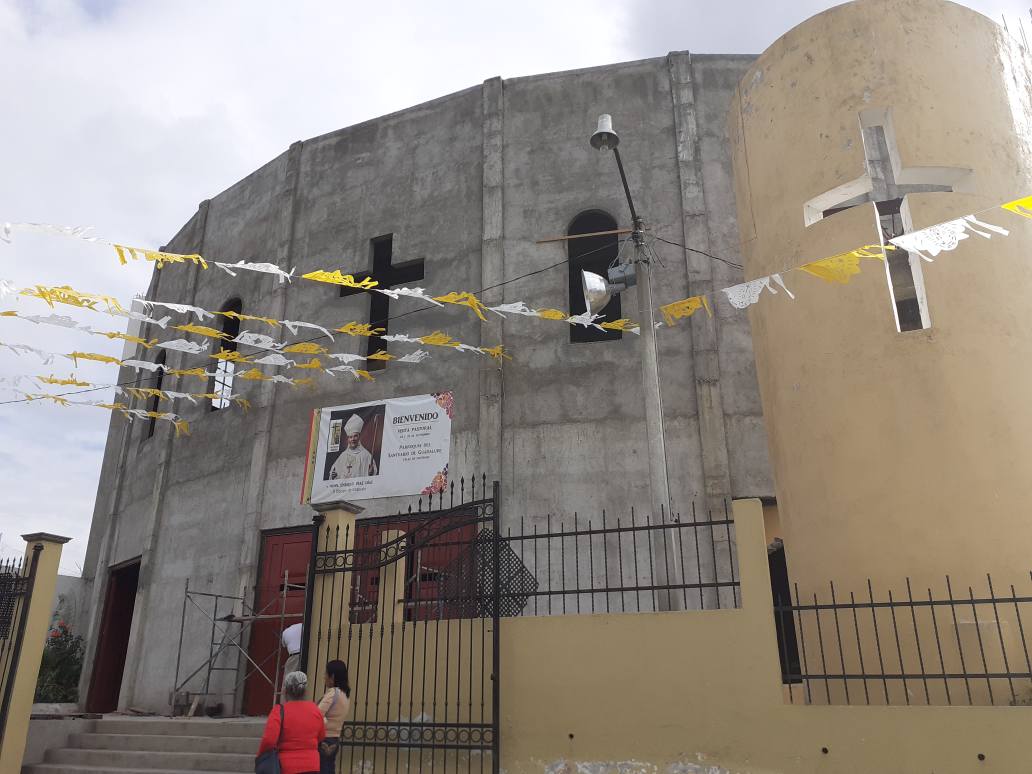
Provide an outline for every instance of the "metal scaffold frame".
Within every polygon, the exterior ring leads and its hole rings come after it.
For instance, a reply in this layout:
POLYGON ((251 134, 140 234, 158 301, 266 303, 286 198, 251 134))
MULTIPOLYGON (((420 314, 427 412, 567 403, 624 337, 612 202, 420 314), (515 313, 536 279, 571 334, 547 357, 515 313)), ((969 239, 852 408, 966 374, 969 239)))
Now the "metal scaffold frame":
POLYGON ((185 583, 174 683, 169 699, 173 716, 178 706, 188 706, 187 716, 192 716, 202 700, 206 701, 212 698, 228 698, 233 712, 241 711, 241 688, 252 675, 258 674, 273 687, 274 701, 279 701, 281 682, 280 676, 281 660, 277 651, 274 674, 270 676, 261 665, 255 661, 247 651, 253 624, 263 620, 278 620, 280 633, 288 621, 293 622, 303 619, 303 613, 286 613, 286 595, 290 587, 288 574, 285 570, 280 595, 257 611, 241 596, 191 591, 189 578, 185 583), (184 638, 187 626, 187 613, 191 606, 210 624, 208 658, 181 681, 184 638), (215 672, 233 672, 236 676, 229 691, 212 691, 212 677, 215 672), (203 691, 184 690, 200 673, 204 674, 203 691), (221 657, 227 653, 235 655, 235 662, 231 665, 218 665, 221 657), (210 611, 197 599, 212 599, 210 611), (176 703, 180 696, 185 696, 186 703, 176 703), (225 609, 219 606, 228 604, 228 612, 220 615, 225 609), (277 601, 279 610, 274 612, 277 601))

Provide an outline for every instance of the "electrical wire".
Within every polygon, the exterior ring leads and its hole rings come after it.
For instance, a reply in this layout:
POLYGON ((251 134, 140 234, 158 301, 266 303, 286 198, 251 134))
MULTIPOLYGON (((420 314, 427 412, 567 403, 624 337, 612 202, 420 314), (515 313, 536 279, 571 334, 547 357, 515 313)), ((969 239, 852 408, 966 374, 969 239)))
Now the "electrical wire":
POLYGON ((689 247, 677 242, 666 239, 658 235, 653 234, 654 239, 682 249, 686 251, 702 255, 711 259, 725 264, 731 267, 741 270, 744 269, 742 265, 725 258, 704 251, 689 247))

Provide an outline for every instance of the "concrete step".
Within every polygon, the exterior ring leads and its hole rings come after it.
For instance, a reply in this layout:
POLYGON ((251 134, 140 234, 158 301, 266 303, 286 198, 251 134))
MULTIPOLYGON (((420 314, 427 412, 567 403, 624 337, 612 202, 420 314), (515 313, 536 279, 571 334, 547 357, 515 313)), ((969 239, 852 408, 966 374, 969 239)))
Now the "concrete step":
POLYGON ((234 772, 254 772, 254 753, 246 754, 190 752, 162 752, 127 750, 87 749, 60 749, 47 751, 44 764, 104 767, 112 771, 127 769, 146 771, 153 770, 168 770, 234 772))
POLYGON ((43 763, 24 767, 21 774, 227 774, 223 771, 184 769, 123 768, 114 768, 108 765, 100 766, 84 766, 65 764, 57 764, 43 763))
POLYGON ((97 721, 93 729, 96 734, 200 736, 215 737, 241 737, 260 739, 264 728, 265 719, 246 718, 240 719, 187 719, 145 718, 120 719, 107 717, 97 721))
POLYGON ((256 755, 258 739, 247 737, 183 736, 155 734, 139 734, 77 733, 70 736, 67 747, 71 748, 95 750, 127 750, 138 751, 171 752, 225 753, 256 755))

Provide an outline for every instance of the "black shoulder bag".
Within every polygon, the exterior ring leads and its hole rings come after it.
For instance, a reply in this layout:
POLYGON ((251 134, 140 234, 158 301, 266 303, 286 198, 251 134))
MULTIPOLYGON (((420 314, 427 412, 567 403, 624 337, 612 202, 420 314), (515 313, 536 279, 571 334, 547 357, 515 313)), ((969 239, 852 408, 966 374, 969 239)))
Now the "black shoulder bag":
POLYGON ((285 721, 284 709, 282 704, 279 705, 281 720, 281 725, 277 739, 276 745, 271 749, 256 757, 255 762, 255 774, 282 774, 281 766, 278 755, 279 751, 279 744, 282 738, 283 728, 285 721))

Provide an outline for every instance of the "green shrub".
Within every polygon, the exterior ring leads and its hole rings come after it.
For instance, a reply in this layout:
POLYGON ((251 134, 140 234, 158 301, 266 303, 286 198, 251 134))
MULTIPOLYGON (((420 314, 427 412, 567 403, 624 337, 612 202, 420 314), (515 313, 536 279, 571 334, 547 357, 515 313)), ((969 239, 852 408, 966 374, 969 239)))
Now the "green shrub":
POLYGON ((36 688, 35 703, 74 703, 78 701, 78 684, 81 672, 84 650, 83 638, 72 633, 70 627, 63 621, 58 621, 55 626, 49 633, 44 649, 36 688))

